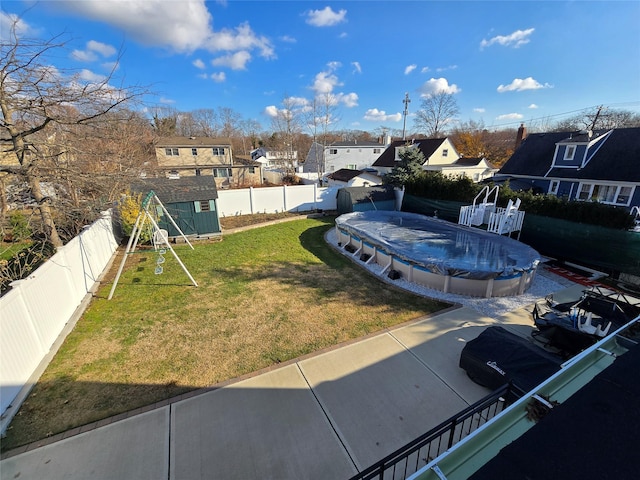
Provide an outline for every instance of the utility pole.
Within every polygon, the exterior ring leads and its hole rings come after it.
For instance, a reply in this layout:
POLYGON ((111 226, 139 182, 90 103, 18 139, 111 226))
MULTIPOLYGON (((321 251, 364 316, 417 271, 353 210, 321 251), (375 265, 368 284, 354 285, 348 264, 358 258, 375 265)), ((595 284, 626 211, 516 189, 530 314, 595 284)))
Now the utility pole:
POLYGON ((602 104, 601 106, 599 106, 594 118, 593 119, 593 120, 590 127, 590 131, 592 131, 595 129, 596 123, 601 114, 601 112, 603 109, 604 108, 602 104))
POLYGON ((405 93, 405 97, 403 101, 404 105, 405 105, 404 110, 403 134, 403 140, 406 140, 406 120, 408 113, 408 105, 411 101, 408 94, 409 93, 405 93))

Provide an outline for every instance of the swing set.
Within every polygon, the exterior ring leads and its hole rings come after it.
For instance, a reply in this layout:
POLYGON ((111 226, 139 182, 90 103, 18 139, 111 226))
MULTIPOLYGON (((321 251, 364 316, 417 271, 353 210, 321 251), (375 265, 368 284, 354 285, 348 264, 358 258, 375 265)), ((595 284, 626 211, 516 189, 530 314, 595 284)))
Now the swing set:
POLYGON ((107 300, 111 300, 126 262, 127 256, 134 253, 144 226, 147 221, 152 225, 153 229, 152 239, 154 250, 158 252, 158 256, 154 273, 159 274, 163 273, 164 254, 168 248, 195 287, 199 286, 198 285, 170 244, 167 231, 160 228, 155 220, 149 211, 150 206, 155 205, 161 209, 192 250, 195 249, 175 222, 165 207, 152 189, 142 202, 142 206, 133 228, 120 265, 107 300))

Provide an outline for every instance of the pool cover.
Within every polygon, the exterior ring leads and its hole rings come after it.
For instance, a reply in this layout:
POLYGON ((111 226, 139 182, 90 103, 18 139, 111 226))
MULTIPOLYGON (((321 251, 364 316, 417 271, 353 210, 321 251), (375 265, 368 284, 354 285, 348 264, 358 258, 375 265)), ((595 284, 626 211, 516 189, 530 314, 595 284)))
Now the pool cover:
POLYGON ((364 211, 344 214, 335 219, 337 228, 359 237, 388 253, 397 257, 404 261, 421 266, 430 272, 442 275, 482 280, 513 277, 536 269, 540 261, 540 255, 532 248, 511 238, 494 234, 475 228, 458 225, 439 219, 411 213, 394 211, 364 211))

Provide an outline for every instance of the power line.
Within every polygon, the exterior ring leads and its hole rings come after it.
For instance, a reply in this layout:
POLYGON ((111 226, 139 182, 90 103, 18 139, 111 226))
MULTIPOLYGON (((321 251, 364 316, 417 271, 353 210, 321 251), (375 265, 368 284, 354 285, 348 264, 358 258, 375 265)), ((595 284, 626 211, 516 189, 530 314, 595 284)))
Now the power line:
MULTIPOLYGON (((553 118, 565 116, 578 113, 596 109, 600 108, 601 109, 605 107, 601 104, 570 111, 561 113, 543 116, 535 118, 530 118, 527 122, 531 123, 531 122, 547 120, 553 118)), ((633 102, 625 102, 612 104, 608 104, 606 108, 612 108, 626 106, 640 106, 640 101, 635 101, 633 102)), ((490 127, 498 129, 502 127, 506 127, 523 123, 524 119, 521 119, 510 122, 495 124, 490 127)))

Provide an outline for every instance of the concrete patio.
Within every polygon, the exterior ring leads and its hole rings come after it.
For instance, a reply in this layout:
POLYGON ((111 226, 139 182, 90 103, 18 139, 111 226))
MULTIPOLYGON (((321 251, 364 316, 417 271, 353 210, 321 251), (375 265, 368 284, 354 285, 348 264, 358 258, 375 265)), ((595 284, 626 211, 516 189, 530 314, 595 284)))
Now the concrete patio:
MULTIPOLYGON (((96 427, 43 446, 34 445, 6 454, 0 465, 0 479, 160 479, 248 478, 299 479, 346 479, 400 447, 486 395, 489 391, 471 382, 458 364, 460 353, 466 342, 474 338, 489 325, 502 325, 520 335, 528 336, 533 326, 530 307, 521 308, 496 318, 487 317, 470 308, 460 307, 318 354, 288 363, 281 367, 192 396, 107 425, 96 427)), ((559 302, 577 298, 585 287, 576 285, 553 294, 559 302)))

